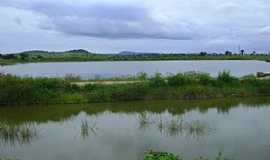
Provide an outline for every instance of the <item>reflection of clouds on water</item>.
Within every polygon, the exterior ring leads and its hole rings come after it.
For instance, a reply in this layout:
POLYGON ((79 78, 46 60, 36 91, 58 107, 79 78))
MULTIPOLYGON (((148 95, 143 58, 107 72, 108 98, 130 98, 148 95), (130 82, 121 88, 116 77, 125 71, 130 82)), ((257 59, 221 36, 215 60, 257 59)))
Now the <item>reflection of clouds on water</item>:
POLYGON ((71 62, 39 63, 18 64, 9 66, 4 66, 6 73, 8 73, 19 76, 46 77, 64 77, 68 74, 72 74, 80 76, 84 79, 103 78, 107 78, 124 77, 132 75, 133 76, 141 72, 144 72, 150 75, 154 75, 157 71, 163 74, 169 73, 167 72, 174 73, 193 71, 208 73, 213 76, 217 76, 219 72, 224 70, 231 71, 232 75, 239 77, 244 75, 255 74, 258 72, 269 72, 270 63, 266 63, 262 61, 225 61, 227 60, 221 61, 212 60, 208 61, 151 61, 145 62, 141 61, 117 62, 71 62))
POLYGON ((32 141, 38 137, 38 133, 36 128, 36 124, 34 123, 24 123, 19 125, 15 125, 6 123, 1 122, 3 123, 0 123, 0 144, 4 145, 8 144, 12 146, 20 145, 31 144, 32 141))

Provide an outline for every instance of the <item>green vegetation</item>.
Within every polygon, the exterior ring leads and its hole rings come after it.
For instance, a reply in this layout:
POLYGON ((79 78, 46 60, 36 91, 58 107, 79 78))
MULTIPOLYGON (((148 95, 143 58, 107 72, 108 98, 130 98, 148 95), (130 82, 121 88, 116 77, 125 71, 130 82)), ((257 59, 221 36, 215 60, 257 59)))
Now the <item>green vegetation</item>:
POLYGON ((161 152, 156 152, 150 151, 149 153, 145 155, 144 160, 179 160, 181 159, 177 157, 179 156, 175 156, 175 155, 171 153, 161 152))
POLYGON ((144 74, 142 76, 138 76, 138 81, 131 83, 117 83, 103 84, 89 83, 81 86, 70 82, 69 80, 57 78, 22 78, 9 75, 0 75, 0 104, 56 104, 60 103, 64 104, 77 103, 108 102, 144 100, 164 100, 168 99, 183 100, 211 99, 233 97, 241 97, 266 96, 270 95, 270 79, 258 79, 254 76, 247 76, 240 78, 233 77, 227 72, 220 73, 218 77, 214 78, 207 74, 190 72, 188 73, 181 73, 174 75, 164 76, 160 74, 150 77, 144 74))
MULTIPOLYGON (((193 101, 173 100, 151 101, 140 101, 109 103, 104 103, 74 104, 41 105, 30 105, 12 106, 4 106, 0 107, 0 121, 5 122, 9 122, 14 125, 25 123, 33 121, 38 124, 50 121, 57 122, 62 122, 69 119, 82 112, 86 112, 90 116, 94 116, 108 111, 112 113, 121 113, 130 114, 141 113, 138 117, 139 126, 146 124, 147 125, 151 120, 151 114, 148 113, 159 114, 165 111, 173 115, 182 115, 190 111, 195 110, 199 111, 200 113, 204 113, 211 109, 217 109, 218 113, 228 114, 230 110, 240 105, 244 105, 246 107, 250 107, 254 108, 259 107, 261 108, 269 106, 270 102, 270 97, 260 97, 258 98, 234 98, 222 99, 200 100, 193 101)), ((162 119, 158 119, 155 123, 150 125, 155 125, 162 131, 168 131, 171 122, 176 120, 168 121, 162 119)), ((89 122, 87 126, 89 126, 92 128, 96 128, 93 122, 89 122)), ((192 124, 193 123, 188 122, 188 124, 192 124)))
POLYGON ((170 136, 177 136, 181 135, 186 137, 190 137, 199 139, 199 138, 209 134, 213 129, 206 123, 198 120, 189 122, 184 120, 183 117, 179 116, 174 116, 170 118, 167 120, 160 117, 160 118, 161 119, 157 120, 150 119, 152 114, 150 114, 146 112, 141 112, 138 118, 139 124, 139 129, 144 130, 148 129, 152 127, 158 128, 158 131, 162 134, 170 136))
MULTIPOLYGON (((144 160, 185 160, 179 156, 177 156, 171 153, 165 152, 155 152, 151 151, 145 155, 144 160)), ((220 153, 213 159, 216 160, 231 160, 231 159, 224 157, 222 153, 220 153)), ((193 159, 196 160, 210 160, 209 158, 205 158, 201 156, 199 158, 193 159)))
POLYGON ((40 50, 32 51, 28 51, 19 53, 9 54, 0 54, 0 64, 4 65, 18 63, 41 62, 53 62, 76 61, 134 61, 167 60, 257 60, 270 61, 270 54, 247 54, 243 55, 239 54, 233 54, 227 50, 224 55, 223 53, 218 54, 214 53, 208 55, 206 52, 186 54, 181 54, 177 53, 173 54, 167 54, 147 53, 143 54, 143 53, 119 54, 102 54, 92 53, 85 50, 80 49, 78 50, 74 50, 62 52, 56 52, 38 51, 40 50))

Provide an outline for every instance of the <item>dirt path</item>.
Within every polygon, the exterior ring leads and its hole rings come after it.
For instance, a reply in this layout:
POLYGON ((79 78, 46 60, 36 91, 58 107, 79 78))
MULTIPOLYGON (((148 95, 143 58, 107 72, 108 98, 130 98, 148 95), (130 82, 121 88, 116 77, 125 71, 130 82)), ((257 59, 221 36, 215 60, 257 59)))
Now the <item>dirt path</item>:
POLYGON ((139 83, 142 81, 88 81, 84 82, 71 82, 71 84, 74 84, 80 86, 84 86, 88 84, 101 84, 105 85, 120 84, 130 84, 135 83, 139 83))

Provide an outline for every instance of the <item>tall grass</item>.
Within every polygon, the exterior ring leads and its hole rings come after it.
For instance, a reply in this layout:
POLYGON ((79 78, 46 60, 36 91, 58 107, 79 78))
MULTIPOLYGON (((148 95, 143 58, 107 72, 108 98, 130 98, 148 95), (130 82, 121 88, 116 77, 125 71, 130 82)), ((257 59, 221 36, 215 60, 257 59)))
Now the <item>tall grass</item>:
POLYGON ((247 76, 240 78, 232 77, 229 72, 222 72, 216 77, 211 77, 209 74, 190 72, 166 76, 157 73, 155 76, 148 76, 145 74, 141 74, 137 79, 135 83, 117 84, 93 84, 93 83, 80 86, 70 82, 75 81, 79 77, 63 78, 24 78, 8 75, 0 75, 0 104, 29 104, 64 103, 78 103, 101 102, 128 101, 139 100, 151 100, 174 99, 184 99, 188 100, 199 99, 207 99, 233 97, 266 96, 270 95, 270 79, 258 79, 253 76, 247 76))
POLYGON ((47 103, 56 102, 60 99, 58 98, 63 96, 63 93, 73 93, 76 91, 77 87, 70 84, 68 81, 60 79, 52 78, 21 78, 13 76, 7 75, 0 77, 0 103, 9 104, 25 104, 32 103, 30 104, 43 103, 47 103))
POLYGON ((1 122, 0 125, 0 145, 1 143, 13 145, 18 144, 22 145, 23 144, 30 144, 32 140, 33 139, 37 137, 37 131, 34 124, 29 124, 15 125, 11 125, 1 122))

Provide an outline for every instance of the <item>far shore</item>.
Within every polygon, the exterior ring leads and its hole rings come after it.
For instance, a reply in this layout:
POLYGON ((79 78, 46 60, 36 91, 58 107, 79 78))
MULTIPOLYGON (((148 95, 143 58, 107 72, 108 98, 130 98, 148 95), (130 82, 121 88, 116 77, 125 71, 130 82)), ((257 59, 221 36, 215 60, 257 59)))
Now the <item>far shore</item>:
POLYGON ((226 53, 209 53, 204 52, 198 53, 176 53, 172 54, 168 53, 148 53, 142 54, 144 53, 136 54, 103 54, 91 53, 87 51, 79 50, 74 50, 72 51, 58 52, 36 51, 28 51, 19 53, 9 54, 0 54, 0 65, 9 65, 21 63, 27 63, 50 62, 87 62, 110 61, 163 61, 184 60, 182 61, 189 60, 257 60, 261 61, 270 62, 270 54, 242 54, 244 55, 238 54, 233 54, 232 52, 226 51, 226 53))

